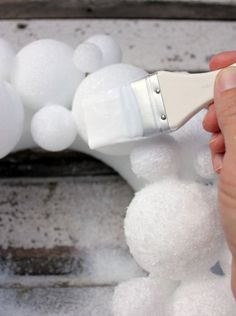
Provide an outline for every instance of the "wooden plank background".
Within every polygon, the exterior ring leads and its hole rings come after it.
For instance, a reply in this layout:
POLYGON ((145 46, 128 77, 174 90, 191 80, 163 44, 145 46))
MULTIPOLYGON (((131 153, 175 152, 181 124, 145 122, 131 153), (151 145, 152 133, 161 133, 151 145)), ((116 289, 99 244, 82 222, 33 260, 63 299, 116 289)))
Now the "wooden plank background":
POLYGON ((218 19, 234 20, 236 16, 235 0, 183 0, 181 1, 171 0, 88 0, 15 0, 0 0, 0 18, 8 18, 12 19, 17 18, 152 18, 185 19, 207 19, 211 20, 218 19))

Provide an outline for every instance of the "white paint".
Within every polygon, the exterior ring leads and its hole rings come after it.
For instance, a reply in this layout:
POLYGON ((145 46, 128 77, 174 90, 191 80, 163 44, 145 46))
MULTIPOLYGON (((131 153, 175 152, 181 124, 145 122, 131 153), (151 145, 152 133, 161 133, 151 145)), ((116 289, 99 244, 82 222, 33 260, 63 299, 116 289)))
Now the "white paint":
POLYGON ((41 108, 49 103, 56 104, 60 104, 67 107, 71 106, 73 95, 78 85, 84 76, 82 73, 77 70, 73 62, 73 49, 64 43, 50 39, 44 39, 33 42, 22 48, 16 56, 15 63, 12 75, 12 83, 20 95, 25 106, 35 110, 41 108))
POLYGON ((75 140, 77 132, 76 125, 73 118, 71 111, 61 106, 57 105, 49 105, 42 108, 33 116, 31 124, 31 130, 32 136, 35 142, 42 148, 49 151, 60 151, 69 148, 75 140))
POLYGON ((9 81, 13 65, 14 61, 15 53, 15 51, 12 45, 8 42, 2 38, 0 38, 0 80, 5 80, 9 81))
POLYGON ((0 158, 2 158, 12 151, 19 141, 22 134, 24 122, 24 111, 23 106, 19 97, 15 90, 8 83, 4 82, 0 82, 0 142, 0 158))

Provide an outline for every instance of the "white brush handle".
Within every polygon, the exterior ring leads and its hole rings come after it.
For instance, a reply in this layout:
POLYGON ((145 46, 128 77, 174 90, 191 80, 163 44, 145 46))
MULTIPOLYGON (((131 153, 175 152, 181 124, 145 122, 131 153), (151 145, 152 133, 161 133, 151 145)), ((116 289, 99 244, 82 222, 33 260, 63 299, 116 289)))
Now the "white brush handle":
MULTIPOLYGON (((180 127, 194 115, 202 109, 208 105, 213 102, 214 90, 214 85, 216 77, 220 70, 210 72, 198 74, 180 73, 161 71, 158 72, 158 77, 160 88, 161 94, 165 108, 170 129, 171 130, 175 130, 180 127)), ((236 67, 236 64, 231 65, 236 67)))

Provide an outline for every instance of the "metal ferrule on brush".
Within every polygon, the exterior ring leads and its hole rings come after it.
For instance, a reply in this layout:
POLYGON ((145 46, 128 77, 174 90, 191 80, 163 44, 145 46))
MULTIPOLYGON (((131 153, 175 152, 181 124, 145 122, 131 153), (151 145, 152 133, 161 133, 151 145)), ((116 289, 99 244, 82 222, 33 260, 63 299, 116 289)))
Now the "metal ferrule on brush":
POLYGON ((131 84, 131 87, 133 91, 137 101, 141 115, 143 124, 143 136, 148 136, 159 133, 168 132, 170 129, 166 112, 161 93, 161 91, 158 79, 158 72, 136 81, 131 84))

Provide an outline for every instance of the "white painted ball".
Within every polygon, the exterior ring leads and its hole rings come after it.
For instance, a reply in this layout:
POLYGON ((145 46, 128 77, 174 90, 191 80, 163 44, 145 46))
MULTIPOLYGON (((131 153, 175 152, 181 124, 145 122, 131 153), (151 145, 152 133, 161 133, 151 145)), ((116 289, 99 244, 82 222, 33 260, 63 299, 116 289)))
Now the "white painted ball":
POLYGON ((104 34, 96 34, 87 39, 86 42, 95 44, 95 45, 101 49, 102 55, 103 67, 113 64, 120 63, 122 58, 122 54, 120 46, 112 36, 104 34))
POLYGON ((4 80, 9 81, 10 79, 11 74, 15 56, 15 51, 11 44, 2 38, 0 38, 0 80, 4 80))
POLYGON ((77 133, 76 127, 71 111, 61 106, 57 105, 49 105, 39 110, 36 114, 34 114, 31 124, 31 130, 32 136, 35 142, 42 148, 49 151, 60 151, 65 149, 69 147, 74 141, 76 137, 77 133))
POLYGON ((73 58, 74 62, 76 66, 81 72, 86 73, 91 73, 97 70, 102 67, 103 58, 102 53, 99 47, 92 43, 86 42, 77 46, 74 53, 73 58))
POLYGON ((131 167, 133 171, 137 176, 146 180, 151 183, 161 180, 164 176, 177 174, 180 167, 180 149, 177 142, 169 135, 165 135, 154 139, 151 139, 145 143, 133 149, 130 155, 131 167))
POLYGON ((236 304, 231 291, 230 286, 230 282, 224 277, 211 274, 206 276, 199 276, 198 278, 190 280, 187 282, 183 282, 177 289, 174 294, 171 302, 167 309, 168 310, 167 315, 170 316, 236 316, 236 304))
MULTIPOLYGON (((75 94, 72 107, 72 111, 77 125, 78 131, 83 140, 87 143, 87 136, 85 122, 84 123, 83 107, 82 105, 84 100, 88 99, 88 96, 95 96, 99 93, 105 93, 111 89, 118 88, 135 80, 137 80, 147 75, 147 72, 141 69, 131 65, 125 64, 114 64, 101 69, 87 76, 82 82, 79 86, 75 94)), ((135 142, 127 142, 129 143, 118 144, 98 149, 107 154, 114 154, 123 155, 129 153, 135 142)))
POLYGON ((128 208, 125 220, 125 230, 126 240, 132 254, 139 265, 147 271, 168 279, 178 280, 182 280, 191 276, 207 270, 217 262, 223 242, 223 234, 217 209, 217 199, 215 191, 209 186, 198 183, 184 182, 176 178, 169 177, 139 191, 135 196, 128 208))
POLYGON ((24 105, 36 110, 39 109, 48 104, 60 104, 63 106, 70 107, 71 105, 74 93, 79 84, 85 75, 76 68, 73 62, 73 49, 62 42, 50 39, 43 39, 31 43, 20 50, 16 56, 14 69, 12 75, 12 82, 22 99, 24 105))
POLYGON ((115 288, 113 299, 112 311, 114 316, 142 316, 146 315, 151 316, 165 316, 166 302, 167 299, 161 288, 158 283, 154 279, 148 278, 136 278, 120 284, 115 288))
POLYGON ((24 121, 24 111, 23 106, 19 97, 17 93, 8 83, 4 82, 0 82, 0 114, 1 112, 0 119, 0 158, 2 158, 12 151, 15 147, 19 141, 23 131, 24 121))

